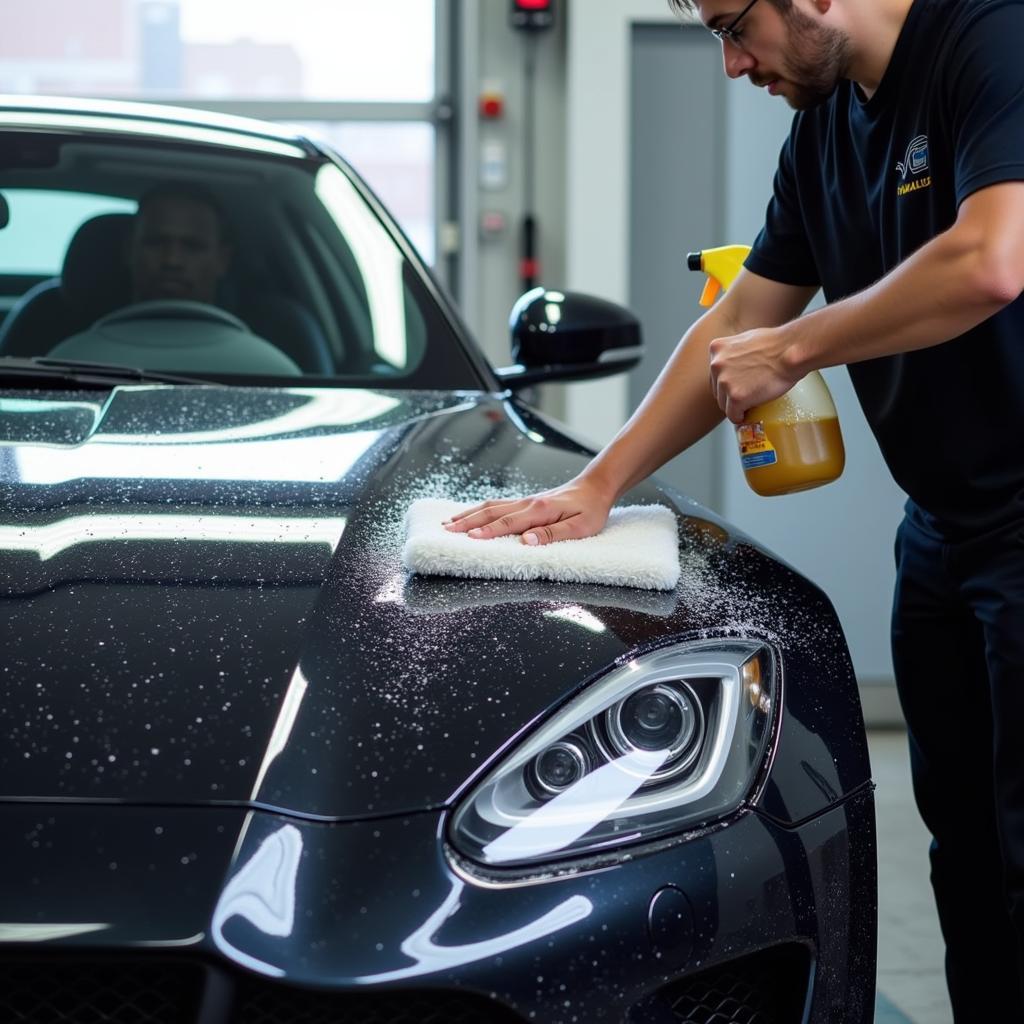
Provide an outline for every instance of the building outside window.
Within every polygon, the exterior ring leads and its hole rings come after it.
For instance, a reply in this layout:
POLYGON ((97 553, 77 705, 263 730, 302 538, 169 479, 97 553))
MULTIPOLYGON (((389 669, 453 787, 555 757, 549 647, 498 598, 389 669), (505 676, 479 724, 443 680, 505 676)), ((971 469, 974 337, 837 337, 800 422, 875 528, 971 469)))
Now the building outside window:
POLYGON ((438 53, 448 4, 439 0, 137 0, 5 0, 5 31, 0 34, 0 92, 159 101, 285 122, 322 139, 339 151, 380 195, 427 261, 436 263, 438 223, 446 217, 450 139, 447 127, 447 87, 438 53))

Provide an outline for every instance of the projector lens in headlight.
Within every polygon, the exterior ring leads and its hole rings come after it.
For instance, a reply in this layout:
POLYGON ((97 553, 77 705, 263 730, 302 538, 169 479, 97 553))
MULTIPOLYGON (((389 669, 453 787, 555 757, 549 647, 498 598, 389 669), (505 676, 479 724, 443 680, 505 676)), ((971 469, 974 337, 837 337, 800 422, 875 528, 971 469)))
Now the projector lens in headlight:
MULTIPOLYGON (((664 762, 652 778, 659 779, 678 774, 691 766, 699 753, 704 731, 704 717, 701 704, 694 691, 683 683, 669 684, 660 683, 639 691, 605 712, 604 725, 613 755, 622 756, 638 750, 668 752, 664 762)), ((599 732, 595 738, 601 744, 599 732)))
POLYGON ((561 741, 546 748, 531 764, 529 769, 535 788, 540 794, 549 796, 558 794, 577 782, 586 774, 589 768, 589 760, 579 745, 568 741, 561 741))
POLYGON ((750 791, 768 755, 778 682, 776 659, 771 650, 759 642, 728 639, 677 644, 617 667, 589 686, 483 780, 453 814, 451 844, 468 859, 495 866, 530 865, 613 849, 619 843, 641 841, 709 822, 735 811, 750 791))
POLYGON ((657 750, 680 750, 689 744, 695 731, 695 714, 689 700, 673 689, 660 685, 635 694, 617 708, 610 717, 613 738, 623 754, 632 749, 657 750))

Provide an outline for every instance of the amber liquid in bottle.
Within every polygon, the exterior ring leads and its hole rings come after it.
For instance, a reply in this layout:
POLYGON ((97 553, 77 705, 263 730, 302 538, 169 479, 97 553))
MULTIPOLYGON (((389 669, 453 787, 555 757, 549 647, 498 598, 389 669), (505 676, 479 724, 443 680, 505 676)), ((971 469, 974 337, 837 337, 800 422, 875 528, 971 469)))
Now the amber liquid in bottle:
POLYGON ((835 480, 842 473, 845 463, 845 452, 837 416, 819 419, 788 421, 765 419, 763 423, 764 433, 775 450, 776 460, 773 464, 744 469, 747 481, 755 492, 763 496, 773 496, 806 490, 835 480))

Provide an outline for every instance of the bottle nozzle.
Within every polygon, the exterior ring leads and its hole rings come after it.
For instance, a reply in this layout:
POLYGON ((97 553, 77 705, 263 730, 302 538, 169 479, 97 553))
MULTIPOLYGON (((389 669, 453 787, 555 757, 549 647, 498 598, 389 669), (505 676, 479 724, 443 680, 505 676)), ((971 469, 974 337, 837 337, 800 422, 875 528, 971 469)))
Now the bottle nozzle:
POLYGON ((706 281, 698 303, 703 307, 710 307, 717 298, 722 289, 720 282, 714 276, 709 276, 706 281))
POLYGON ((701 271, 709 275, 699 301, 702 306, 711 306, 720 293, 731 285, 741 270, 750 248, 742 245, 732 245, 707 249, 687 254, 687 268, 692 271, 701 271))

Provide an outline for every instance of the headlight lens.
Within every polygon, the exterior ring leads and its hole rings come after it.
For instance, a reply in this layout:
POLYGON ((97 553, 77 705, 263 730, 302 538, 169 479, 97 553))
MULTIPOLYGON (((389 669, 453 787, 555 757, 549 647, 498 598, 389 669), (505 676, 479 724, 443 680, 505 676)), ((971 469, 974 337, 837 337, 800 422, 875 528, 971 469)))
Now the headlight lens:
POLYGON ((532 781, 535 792, 541 800, 563 792, 582 779, 589 769, 589 760, 584 750, 579 744, 568 741, 560 741, 543 750, 531 763, 528 769, 528 783, 532 781))
POLYGON ((684 684, 659 683, 638 691, 605 712, 603 733, 608 737, 610 752, 602 739, 602 729, 592 727, 595 742, 610 759, 627 755, 639 750, 666 751, 665 761, 651 779, 661 779, 679 774, 691 766, 699 753, 704 730, 704 717, 700 702, 693 690, 684 684))
POLYGON ((458 852, 488 866, 528 866, 596 853, 623 843, 648 840, 711 821, 734 811, 748 794, 767 754, 777 693, 777 669, 771 649, 753 641, 725 640, 679 644, 643 657, 614 670, 590 686, 485 778, 455 812, 450 839, 458 852))

